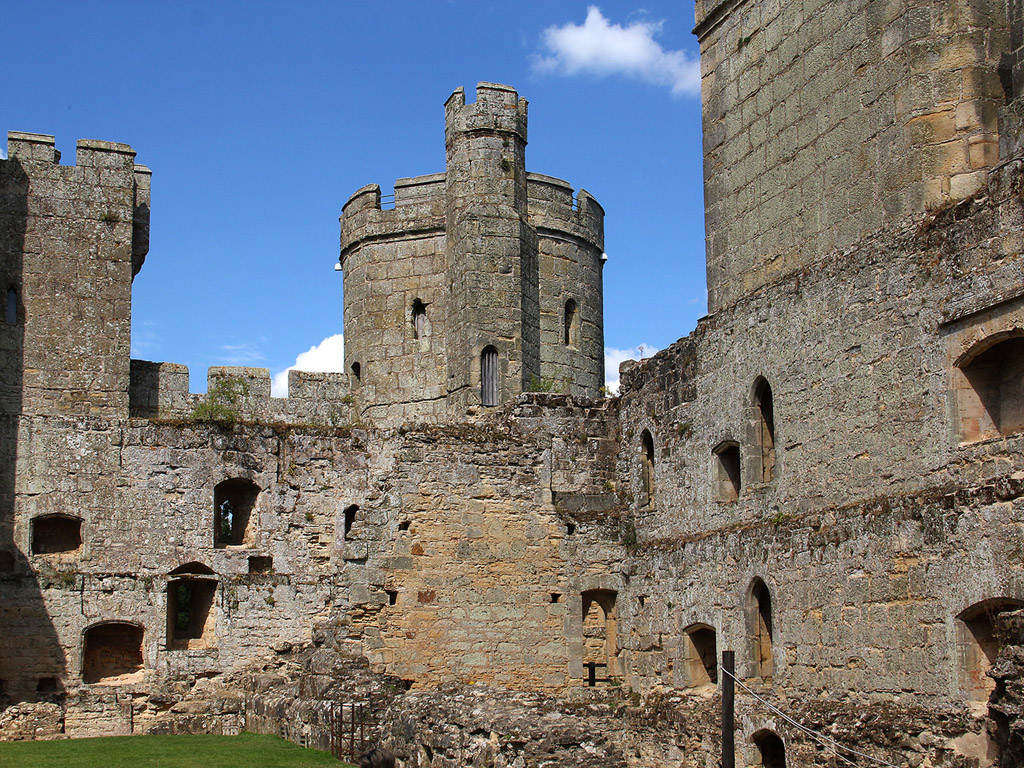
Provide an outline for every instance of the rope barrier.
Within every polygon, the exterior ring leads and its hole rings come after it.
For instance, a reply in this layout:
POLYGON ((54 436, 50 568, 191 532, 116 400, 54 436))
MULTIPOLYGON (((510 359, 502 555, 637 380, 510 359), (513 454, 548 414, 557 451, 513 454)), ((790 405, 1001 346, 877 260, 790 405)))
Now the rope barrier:
POLYGON ((737 677, 720 666, 722 672, 732 678, 735 682, 758 702, 796 728, 810 736, 831 751, 841 760, 851 766, 855 766, 857 764, 838 752, 841 749, 851 754, 864 758, 887 768, 903 768, 886 761, 844 745, 800 723, 777 707, 754 692, 737 677))

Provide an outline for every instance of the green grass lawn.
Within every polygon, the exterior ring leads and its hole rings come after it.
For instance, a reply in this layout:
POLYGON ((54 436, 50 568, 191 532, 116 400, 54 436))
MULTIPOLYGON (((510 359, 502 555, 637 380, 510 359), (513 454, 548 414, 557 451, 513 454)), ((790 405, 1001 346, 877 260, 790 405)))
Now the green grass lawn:
POLYGON ((55 768, 305 768, 315 766, 341 768, 347 764, 339 762, 329 753, 303 748, 274 736, 249 734, 235 736, 195 735, 168 736, 156 735, 0 743, 0 767, 55 768))

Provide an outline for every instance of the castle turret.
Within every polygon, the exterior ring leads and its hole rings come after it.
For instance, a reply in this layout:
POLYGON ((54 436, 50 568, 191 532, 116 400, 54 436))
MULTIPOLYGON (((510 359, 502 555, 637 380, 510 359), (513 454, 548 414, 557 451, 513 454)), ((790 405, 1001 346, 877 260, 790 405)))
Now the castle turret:
POLYGON ((134 163, 135 153, 129 145, 99 141, 78 141, 75 166, 60 165, 53 136, 12 132, 8 133, 8 159, 0 163, 0 191, 5 203, 4 226, 0 227, 0 291, 5 305, 0 344, 5 349, 1 397, 5 412, 37 415, 72 414, 123 416, 128 415, 131 285, 148 251, 149 195, 150 172, 134 163))
POLYGON ((527 103, 509 86, 481 82, 475 102, 467 105, 463 88, 457 89, 445 104, 446 173, 396 181, 393 209, 382 208, 381 188, 372 184, 354 193, 342 212, 341 262, 345 275, 345 355, 354 395, 362 415, 377 424, 459 417, 471 406, 497 406, 521 392, 541 384, 582 396, 597 396, 603 381, 603 328, 601 290, 604 210, 582 189, 577 197, 565 181, 526 172, 527 103))

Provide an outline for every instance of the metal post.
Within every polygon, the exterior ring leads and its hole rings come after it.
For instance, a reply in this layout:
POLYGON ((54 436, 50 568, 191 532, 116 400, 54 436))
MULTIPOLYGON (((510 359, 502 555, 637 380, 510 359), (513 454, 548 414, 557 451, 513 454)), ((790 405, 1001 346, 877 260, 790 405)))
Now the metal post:
POLYGON ((722 667, 724 672, 722 682, 722 768, 735 768, 734 710, 734 690, 735 652, 729 650, 722 653, 722 667))

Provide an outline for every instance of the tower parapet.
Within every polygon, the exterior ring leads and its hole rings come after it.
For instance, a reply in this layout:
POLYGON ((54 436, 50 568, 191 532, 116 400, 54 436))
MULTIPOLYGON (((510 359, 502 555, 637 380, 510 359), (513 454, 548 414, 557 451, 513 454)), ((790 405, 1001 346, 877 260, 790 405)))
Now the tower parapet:
POLYGON ((341 219, 341 262, 344 273, 346 363, 356 404, 366 418, 378 424, 457 417, 471 407, 495 405, 547 379, 578 396, 597 396, 603 381, 603 322, 601 295, 604 211, 583 189, 574 199, 572 187, 560 179, 526 172, 527 102, 508 86, 480 82, 475 102, 467 104, 461 87, 445 103, 446 171, 442 173, 396 181, 394 209, 383 209, 378 185, 363 186, 346 202, 341 219))

